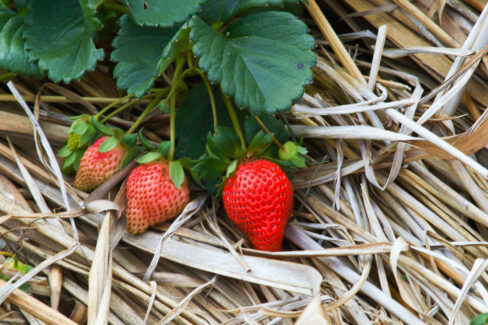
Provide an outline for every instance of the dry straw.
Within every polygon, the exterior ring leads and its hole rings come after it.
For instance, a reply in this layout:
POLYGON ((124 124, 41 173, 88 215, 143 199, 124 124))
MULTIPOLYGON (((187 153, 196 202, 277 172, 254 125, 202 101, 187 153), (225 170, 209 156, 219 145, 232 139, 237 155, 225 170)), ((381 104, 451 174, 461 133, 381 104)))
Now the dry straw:
MULTIPOLYGON (((0 91, 0 148, 0 273, 17 281, 0 281, 0 322, 62 324, 80 323, 97 324, 380 324, 466 324, 478 314, 488 311, 487 269, 488 239, 488 171, 486 165, 488 86, 485 81, 487 75, 488 23, 483 1, 370 0, 322 1, 309 0, 306 9, 312 19, 307 20, 318 43, 314 82, 287 115, 290 130, 309 150, 309 167, 296 172, 293 178, 296 203, 293 218, 285 233, 284 252, 268 253, 251 250, 225 216, 218 203, 199 194, 180 217, 138 236, 125 234, 122 210, 125 204, 123 179, 134 165, 128 167, 89 196, 70 187, 70 179, 62 180, 54 153, 65 139, 69 123, 67 115, 98 111, 107 105, 141 107, 144 103, 133 103, 130 97, 119 99, 87 86, 99 83, 96 73, 64 87, 18 78, 0 91), (13 252, 21 262, 35 267, 26 275, 17 272, 3 251, 13 252), (348 33, 340 33, 332 27, 339 26, 348 33)), ((166 135, 156 132, 148 134, 156 141, 166 135)), ((120 119, 111 120, 126 126, 131 122, 120 119)))

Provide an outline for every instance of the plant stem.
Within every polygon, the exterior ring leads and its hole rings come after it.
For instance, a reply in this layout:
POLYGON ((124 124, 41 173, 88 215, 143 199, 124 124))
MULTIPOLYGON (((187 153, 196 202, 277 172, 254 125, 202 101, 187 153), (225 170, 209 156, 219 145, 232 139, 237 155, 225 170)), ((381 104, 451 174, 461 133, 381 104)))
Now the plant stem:
POLYGON ((241 146, 244 151, 246 150, 246 145, 240 125, 234 108, 232 103, 229 97, 222 92, 222 95, 230 117, 235 131, 239 138, 241 142, 241 146))
POLYGON ((190 69, 188 69, 182 72, 185 62, 185 56, 181 56, 176 59, 176 65, 174 74, 172 80, 171 88, 170 92, 168 96, 170 103, 170 139, 171 145, 168 156, 170 161, 172 161, 174 157, 175 145, 175 114, 176 98, 175 93, 177 88, 179 84, 183 79, 186 74, 189 73, 190 69))
POLYGON ((265 125, 259 117, 259 116, 256 115, 255 118, 256 120, 264 130, 267 133, 272 135, 272 139, 275 143, 280 149, 285 150, 285 148, 274 136, 265 125))
POLYGON ((200 76, 206 87, 209 95, 212 112, 213 116, 213 121, 214 131, 215 133, 216 128, 218 125, 218 119, 215 101, 214 95, 210 84, 207 77, 206 76, 203 72, 204 71, 199 70, 199 72, 200 76))
POLYGON ((173 95, 170 99, 170 139, 171 145, 168 156, 170 161, 173 161, 174 157, 175 147, 176 130, 175 129, 175 113, 176 99, 173 95))
POLYGON ((130 94, 123 97, 122 97, 115 101, 103 108, 100 112, 95 115, 95 119, 98 121, 101 116, 111 108, 119 103, 128 99, 133 96, 131 95, 130 94))
POLYGON ((126 134, 130 134, 134 132, 147 115, 160 101, 164 96, 166 92, 164 91, 160 91, 154 99, 144 110, 138 118, 131 127, 126 133, 126 134))
POLYGON ((15 77, 16 75, 15 73, 11 72, 7 73, 6 73, 2 75, 0 75, 0 81, 4 81, 15 77))

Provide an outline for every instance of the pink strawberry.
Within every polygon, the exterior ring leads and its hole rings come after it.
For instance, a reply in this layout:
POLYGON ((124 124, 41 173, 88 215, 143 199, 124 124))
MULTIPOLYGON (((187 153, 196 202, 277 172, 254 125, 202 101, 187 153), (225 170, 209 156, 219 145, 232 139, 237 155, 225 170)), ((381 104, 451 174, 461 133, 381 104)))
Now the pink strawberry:
POLYGON ((255 249, 267 251, 280 251, 285 228, 293 209, 293 187, 287 176, 278 165, 267 160, 257 160, 240 164, 233 175, 225 181, 223 193, 223 199, 224 207, 230 219, 237 227, 250 241, 255 249))
POLYGON ((127 151, 127 147, 125 144, 121 143, 111 150, 103 153, 98 151, 100 145, 109 137, 105 136, 100 138, 86 150, 81 159, 79 168, 74 182, 75 188, 85 191, 91 191, 103 183, 120 170, 122 161, 127 151))
POLYGON ((140 165, 133 169, 127 180, 127 189, 126 193, 127 201, 127 205, 125 213, 127 218, 127 226, 126 228, 129 233, 135 234, 143 232, 149 227, 167 220, 179 214, 190 200, 190 193, 187 184, 186 177, 178 190, 170 178, 169 163, 163 159, 140 165))

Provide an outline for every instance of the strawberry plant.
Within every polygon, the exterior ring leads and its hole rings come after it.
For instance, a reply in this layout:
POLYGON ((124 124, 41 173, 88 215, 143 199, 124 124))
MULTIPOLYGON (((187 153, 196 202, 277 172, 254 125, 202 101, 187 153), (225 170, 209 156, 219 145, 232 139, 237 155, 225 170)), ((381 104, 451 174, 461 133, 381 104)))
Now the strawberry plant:
MULTIPOLYGON (((48 79, 68 83, 94 69, 101 59, 112 67, 118 88, 125 93, 120 100, 105 107, 93 116, 85 114, 73 118, 68 139, 58 155, 64 159, 63 170, 67 172, 77 171, 75 186, 86 191, 93 190, 145 150, 150 151, 137 160, 141 165, 129 177, 128 214, 131 232, 139 232, 153 224, 167 219, 180 212, 189 197, 184 169, 190 172, 193 179, 213 194, 221 194, 225 184, 247 164, 265 159, 275 175, 284 170, 305 166, 305 149, 288 139, 283 123, 275 117, 276 113, 286 112, 303 93, 303 87, 312 81, 311 67, 315 65, 314 40, 307 32, 307 25, 294 15, 301 7, 295 0, 123 0, 38 0, 34 1, 6 0, 0 6, 0 69, 16 74, 48 79), (169 115, 170 139, 160 144, 150 143, 140 132, 140 123, 159 110, 169 115), (127 131, 108 125, 110 118, 143 101, 149 102, 127 131), (142 184, 150 194, 141 196, 160 202, 148 223, 133 223, 149 203, 141 203, 136 191, 129 191, 131 184, 142 184), (147 185, 147 172, 160 174, 159 185, 147 185), (174 193, 176 202, 162 203, 161 193, 174 193), (111 41, 112 48, 100 44, 107 39, 111 41), (168 178, 175 188, 168 188, 168 178)), ((292 206, 292 189, 290 184, 282 219, 286 225, 292 206)), ((280 241, 264 248, 275 250, 281 246, 280 241)))

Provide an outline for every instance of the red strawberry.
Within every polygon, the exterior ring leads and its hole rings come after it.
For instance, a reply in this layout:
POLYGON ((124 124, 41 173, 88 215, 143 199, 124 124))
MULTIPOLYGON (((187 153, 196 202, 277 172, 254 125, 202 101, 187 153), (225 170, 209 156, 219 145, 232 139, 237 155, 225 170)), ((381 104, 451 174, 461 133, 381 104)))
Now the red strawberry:
POLYGON ((223 192, 223 199, 224 207, 230 219, 237 227, 250 241, 255 249, 267 251, 280 251, 285 228, 293 209, 293 187, 287 176, 278 165, 267 160, 255 160, 257 161, 245 162, 238 166, 234 174, 226 180, 223 192))
POLYGON ((121 143, 111 150, 103 153, 98 151, 100 145, 109 137, 105 136, 100 138, 86 150, 81 159, 79 169, 76 176, 74 184, 76 188, 85 191, 91 191, 103 183, 116 173, 119 171, 122 161, 127 151, 127 147, 125 144, 121 143))
POLYGON ((129 233, 135 234, 143 232, 149 227, 167 220, 179 214, 190 200, 190 193, 187 184, 186 177, 178 190, 170 178, 169 163, 164 160, 159 160, 143 164, 133 169, 127 180, 127 188, 126 193, 127 201, 127 205, 125 213, 127 218, 127 226, 126 228, 129 233))

